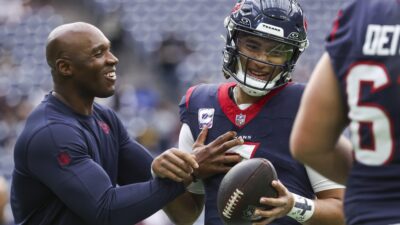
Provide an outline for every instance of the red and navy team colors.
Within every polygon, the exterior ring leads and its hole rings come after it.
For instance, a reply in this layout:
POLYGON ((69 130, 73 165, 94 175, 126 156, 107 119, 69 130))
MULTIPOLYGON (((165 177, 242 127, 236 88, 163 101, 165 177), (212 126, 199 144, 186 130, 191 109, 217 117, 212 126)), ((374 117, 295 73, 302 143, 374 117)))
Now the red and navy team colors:
POLYGON ((24 130, 17 141, 14 154, 15 160, 11 192, 11 204, 16 223, 23 225, 99 225, 103 224, 116 225, 132 225, 151 215, 184 191, 184 185, 167 180, 159 179, 152 180, 150 172, 152 157, 142 146, 129 138, 127 133, 121 122, 111 110, 95 103, 92 115, 86 116, 75 113, 50 93, 32 113, 27 120, 24 130))
MULTIPOLYGON (((201 131, 200 127, 207 126, 210 128, 207 135, 206 143, 210 142, 227 131, 232 130, 237 132, 238 136, 242 136, 245 142, 240 153, 246 157, 251 158, 265 158, 269 160, 274 164, 279 178, 284 185, 292 192, 311 199, 314 199, 314 193, 304 166, 299 163, 292 158, 289 149, 289 138, 296 113, 298 109, 300 100, 304 87, 303 85, 290 83, 272 91, 265 96, 258 102, 253 104, 248 108, 241 111, 231 97, 232 89, 236 84, 234 82, 220 85, 201 85, 190 88, 182 100, 180 106, 181 122, 188 124, 195 139, 201 131)), ((204 180, 206 201, 205 206, 205 224, 210 225, 222 225, 223 223, 218 215, 217 206, 217 194, 219 186, 224 174, 220 174, 211 177, 204 180)), ((280 219, 275 220, 273 224, 301 224, 291 218, 285 217, 280 219)))
POLYGON ((347 224, 351 225, 360 224, 367 225, 400 224, 400 84, 400 51, 399 47, 400 25, 400 0, 359 0, 351 2, 344 10, 340 11, 333 30, 327 40, 327 50, 330 56, 334 70, 338 77, 343 98, 348 110, 347 114, 350 120, 351 139, 354 146, 355 161, 348 180, 345 202, 345 211, 347 224))

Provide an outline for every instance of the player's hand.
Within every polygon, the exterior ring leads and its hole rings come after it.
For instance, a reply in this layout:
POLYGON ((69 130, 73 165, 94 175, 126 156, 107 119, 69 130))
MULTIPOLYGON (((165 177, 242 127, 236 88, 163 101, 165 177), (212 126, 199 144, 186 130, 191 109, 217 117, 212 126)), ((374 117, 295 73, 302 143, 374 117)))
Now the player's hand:
POLYGON ((241 156, 234 154, 224 154, 227 150, 235 146, 243 144, 244 142, 242 138, 236 138, 236 132, 232 131, 227 132, 208 144, 204 145, 207 135, 208 131, 208 127, 202 128, 202 130, 193 146, 193 154, 200 167, 194 171, 195 176, 202 179, 218 173, 224 173, 228 172, 231 167, 242 160, 241 156))
POLYGON ((191 175, 195 168, 196 170, 199 166, 195 159, 194 155, 188 153, 175 148, 172 148, 167 150, 155 158, 152 163, 152 169, 155 175, 162 178, 168 178, 175 181, 179 182, 183 182, 187 184, 191 183, 192 179, 191 175))
POLYGON ((292 208, 294 204, 294 197, 292 193, 288 191, 288 190, 279 180, 272 181, 272 186, 277 190, 278 194, 278 198, 271 198, 263 197, 260 199, 260 203, 265 205, 274 207, 273 209, 267 210, 261 208, 257 208, 254 214, 256 216, 260 216, 266 218, 265 220, 252 224, 255 225, 263 225, 271 223, 274 220, 285 216, 289 213, 292 208))

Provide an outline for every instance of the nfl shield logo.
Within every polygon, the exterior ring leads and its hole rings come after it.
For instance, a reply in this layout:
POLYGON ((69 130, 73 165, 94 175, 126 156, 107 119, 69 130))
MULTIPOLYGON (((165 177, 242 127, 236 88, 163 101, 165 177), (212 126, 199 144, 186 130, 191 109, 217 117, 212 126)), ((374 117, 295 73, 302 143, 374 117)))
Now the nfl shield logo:
POLYGON ((213 108, 200 108, 198 112, 198 114, 199 128, 201 129, 206 126, 207 128, 211 129, 213 125, 213 121, 214 113, 215 109, 213 108))
POLYGON ((236 115, 236 117, 235 122, 237 126, 241 126, 245 124, 246 115, 240 114, 238 115, 236 115))

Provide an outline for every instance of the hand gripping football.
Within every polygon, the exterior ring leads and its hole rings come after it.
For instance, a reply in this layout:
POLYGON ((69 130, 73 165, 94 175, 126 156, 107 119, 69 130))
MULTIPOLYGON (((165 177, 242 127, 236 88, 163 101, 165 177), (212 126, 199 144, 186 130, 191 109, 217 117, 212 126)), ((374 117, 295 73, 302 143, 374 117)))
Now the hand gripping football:
POLYGON ((277 191, 272 187, 271 183, 273 180, 277 180, 277 175, 274 167, 271 162, 266 159, 260 158, 253 158, 239 163, 232 168, 224 177, 219 188, 217 201, 219 214, 226 225, 243 225, 262 220, 264 218, 253 216, 256 207, 268 208, 266 206, 259 203, 261 197, 277 197, 278 195, 277 191))

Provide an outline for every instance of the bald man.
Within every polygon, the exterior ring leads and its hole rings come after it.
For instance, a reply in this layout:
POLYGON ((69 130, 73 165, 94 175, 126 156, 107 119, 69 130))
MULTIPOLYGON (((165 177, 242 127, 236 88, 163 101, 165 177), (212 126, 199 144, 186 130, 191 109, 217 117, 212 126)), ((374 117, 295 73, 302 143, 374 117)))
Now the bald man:
POLYGON ((113 95, 115 91, 117 58, 110 52, 110 42, 98 28, 86 23, 79 22, 59 26, 50 33, 47 40, 46 55, 53 79, 53 89, 28 117, 25 128, 18 138, 14 151, 15 165, 11 190, 11 204, 16 223, 26 225, 30 224, 53 225, 80 225, 95 224, 132 225, 151 215, 176 197, 184 192, 198 168, 203 166, 203 162, 222 155, 229 148, 242 143, 241 139, 235 139, 235 132, 228 132, 211 144, 203 145, 207 131, 200 134, 196 144, 195 154, 191 154, 172 148, 153 160, 148 151, 136 142, 130 139, 122 123, 112 110, 94 102, 95 97, 105 98, 113 95), (152 180, 151 169, 155 172, 156 178, 152 180))

